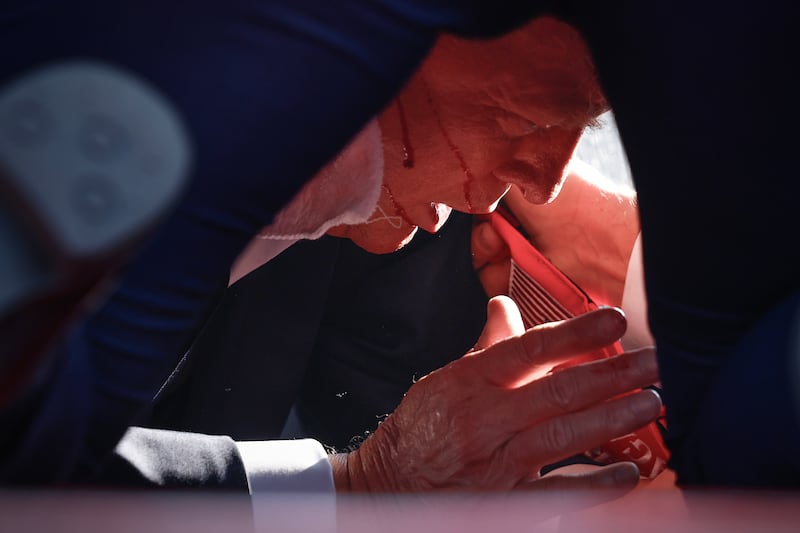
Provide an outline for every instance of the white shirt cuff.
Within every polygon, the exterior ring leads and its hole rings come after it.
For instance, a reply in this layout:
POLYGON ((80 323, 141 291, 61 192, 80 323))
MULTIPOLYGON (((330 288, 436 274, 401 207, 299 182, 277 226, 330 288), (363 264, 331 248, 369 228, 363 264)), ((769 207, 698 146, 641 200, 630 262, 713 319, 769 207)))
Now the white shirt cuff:
POLYGON ((304 526, 296 531, 335 531, 336 521, 335 489, 332 468, 322 445, 317 441, 310 439, 277 441, 246 441, 236 442, 237 447, 245 468, 250 490, 256 531, 265 531, 275 526, 275 517, 281 515, 280 510, 285 511, 286 493, 300 492, 313 494, 316 512, 298 516, 292 527, 298 527, 297 519, 304 526))
POLYGON ((296 440, 272 441, 246 441, 236 442, 240 454, 247 474, 251 495, 263 492, 321 492, 333 494, 335 492, 332 469, 324 449, 320 443, 311 439, 300 439, 296 440))

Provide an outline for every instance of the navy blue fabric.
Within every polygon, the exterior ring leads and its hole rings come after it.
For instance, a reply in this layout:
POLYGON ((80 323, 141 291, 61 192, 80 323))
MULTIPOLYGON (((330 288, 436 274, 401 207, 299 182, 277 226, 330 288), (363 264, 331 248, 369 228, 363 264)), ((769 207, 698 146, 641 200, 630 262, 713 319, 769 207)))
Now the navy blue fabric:
MULTIPOLYGON (((95 464, 152 396, 205 317, 235 255, 285 200, 393 95, 427 51, 441 27, 472 34, 492 33, 521 22, 532 8, 523 2, 278 1, 236 0, 156 1, 7 0, 0 9, 0 83, 46 63, 77 57, 106 61, 133 71, 158 87, 175 105, 189 126, 195 151, 191 188, 178 208, 132 262, 107 305, 88 321, 79 341, 64 346, 64 362, 84 356, 78 367, 62 364, 42 399, 35 427, 64 424, 61 412, 73 413, 72 432, 56 431, 56 442, 26 441, 24 455, 6 454, 2 461, 38 479, 69 479, 95 464), (68 454, 57 468, 41 460, 55 449, 79 449, 77 462, 68 454), (81 368, 87 395, 70 393, 75 368, 81 368)), ((558 11, 585 32, 616 114, 639 191, 652 330, 658 342, 675 466, 683 483, 714 483, 713 469, 697 470, 697 452, 691 441, 702 406, 713 403, 713 384, 745 331, 799 286, 800 253, 793 243, 798 182, 793 156, 798 110, 793 79, 797 18, 789 2, 728 2, 724 11, 692 2, 575 3, 555 2, 558 11)), ((777 388, 759 391, 771 406, 788 402, 777 388)), ((774 457, 772 466, 787 465, 786 458, 774 457)), ((743 390, 730 408, 750 396, 743 390)), ((766 338, 763 350, 780 349, 766 338)), ((718 460, 728 464, 721 442, 718 460)), ((780 424, 770 411, 764 417, 780 424)))
MULTIPOLYGON (((790 131, 800 122, 792 70, 799 18, 789 2, 735 2, 720 6, 685 2, 654 3, 630 1, 623 6, 597 8, 594 24, 581 22, 615 113, 639 195, 650 325, 656 339, 669 427, 668 444, 673 454, 672 463, 682 484, 756 484, 758 476, 719 477, 719 473, 741 459, 768 451, 753 439, 745 442, 729 434, 724 441, 705 431, 706 444, 699 449, 694 436, 706 419, 698 418, 708 404, 721 408, 714 383, 736 363, 745 387, 735 394, 728 390, 723 403, 732 412, 747 409, 752 396, 761 395, 763 404, 777 407, 761 412, 763 425, 784 426, 797 418, 778 416, 781 404, 796 414, 799 408, 781 387, 761 387, 744 379, 756 364, 775 365, 779 358, 798 358, 798 352, 785 351, 782 337, 762 336, 752 360, 735 362, 732 353, 740 347, 741 339, 767 312, 800 288, 800 248, 797 244, 796 206, 800 191, 796 161, 796 135, 790 131), (745 453, 730 441, 752 448, 745 453)), ((800 485, 800 472, 785 455, 773 454, 761 466, 786 470, 795 485, 800 485)), ((765 469, 762 479, 773 479, 765 469)))
POLYGON ((699 410, 688 445, 694 451, 688 458, 693 462, 685 469, 690 479, 706 479, 717 485, 742 485, 789 488, 797 487, 800 468, 800 346, 800 292, 797 292, 771 311, 749 330, 731 353, 725 365, 715 377, 707 393, 707 400, 699 410))

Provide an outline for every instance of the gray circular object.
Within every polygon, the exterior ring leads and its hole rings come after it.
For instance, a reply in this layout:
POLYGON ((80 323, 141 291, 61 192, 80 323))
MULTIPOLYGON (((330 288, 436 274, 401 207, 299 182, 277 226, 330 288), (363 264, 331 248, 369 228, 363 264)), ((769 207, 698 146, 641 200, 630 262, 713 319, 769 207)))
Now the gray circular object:
POLYGON ((86 119, 79 132, 79 145, 82 152, 88 159, 100 163, 112 160, 124 154, 129 147, 129 136, 125 128, 112 118, 104 115, 89 115, 86 119))
POLYGON ((189 139, 181 118, 168 99, 146 81, 128 71, 106 64, 82 61, 72 61, 46 66, 0 88, 0 116, 7 134, 0 136, 0 176, 16 203, 6 208, 24 210, 26 218, 35 220, 61 255, 83 257, 102 254, 136 236, 143 228, 148 227, 177 199, 187 180, 191 157, 189 139))
POLYGON ((93 174, 79 177, 71 181, 74 187, 71 194, 72 206, 77 217, 81 219, 88 225, 96 226, 104 224, 113 224, 113 218, 120 213, 121 201, 119 192, 113 181, 109 177, 98 174, 93 174))

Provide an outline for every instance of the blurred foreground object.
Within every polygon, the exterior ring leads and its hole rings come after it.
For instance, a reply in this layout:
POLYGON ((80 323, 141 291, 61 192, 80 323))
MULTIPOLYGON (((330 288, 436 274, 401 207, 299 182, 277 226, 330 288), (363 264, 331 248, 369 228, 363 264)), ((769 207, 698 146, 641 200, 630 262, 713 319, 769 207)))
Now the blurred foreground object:
MULTIPOLYGON (((275 494, 264 499, 263 503, 269 506, 273 523, 261 531, 290 532, 306 531, 313 522, 319 532, 347 531, 354 533, 381 531, 385 533, 402 532, 482 533, 488 530, 499 533, 524 532, 606 531, 613 532, 748 532, 753 531, 794 532, 800 519, 800 495, 786 492, 765 492, 681 491, 653 488, 635 491, 624 498, 580 512, 557 515, 569 505, 577 508, 593 501, 593 493, 580 491, 513 495, 414 497, 386 498, 347 496, 337 498, 337 524, 314 522, 326 504, 316 497, 293 494, 275 494)), ((0 511, 4 531, 46 531, 54 533, 79 533, 163 531, 199 533, 225 531, 233 533, 252 531, 247 502, 218 495, 204 494, 191 496, 164 492, 154 493, 0 492, 0 511)))

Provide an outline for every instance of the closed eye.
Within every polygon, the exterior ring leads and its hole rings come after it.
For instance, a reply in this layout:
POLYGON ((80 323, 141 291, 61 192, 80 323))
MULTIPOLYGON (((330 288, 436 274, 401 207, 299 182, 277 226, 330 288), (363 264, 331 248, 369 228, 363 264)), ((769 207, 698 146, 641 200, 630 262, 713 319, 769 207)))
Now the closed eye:
POLYGON ((535 130, 539 128, 539 125, 532 121, 513 112, 497 106, 486 106, 488 113, 491 113, 502 132, 509 138, 514 138, 527 136, 535 130))

